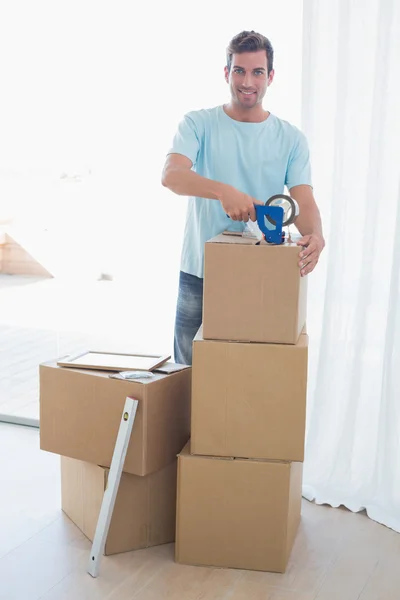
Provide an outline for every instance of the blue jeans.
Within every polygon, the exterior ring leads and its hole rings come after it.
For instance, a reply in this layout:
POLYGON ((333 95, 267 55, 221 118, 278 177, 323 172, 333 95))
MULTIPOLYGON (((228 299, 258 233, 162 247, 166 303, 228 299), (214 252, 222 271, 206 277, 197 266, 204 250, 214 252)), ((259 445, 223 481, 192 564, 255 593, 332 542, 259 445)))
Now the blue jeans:
POLYGON ((176 363, 190 365, 192 364, 192 343, 195 336, 202 323, 203 301, 203 279, 181 271, 179 279, 179 286, 176 313, 174 340, 174 358, 176 363))

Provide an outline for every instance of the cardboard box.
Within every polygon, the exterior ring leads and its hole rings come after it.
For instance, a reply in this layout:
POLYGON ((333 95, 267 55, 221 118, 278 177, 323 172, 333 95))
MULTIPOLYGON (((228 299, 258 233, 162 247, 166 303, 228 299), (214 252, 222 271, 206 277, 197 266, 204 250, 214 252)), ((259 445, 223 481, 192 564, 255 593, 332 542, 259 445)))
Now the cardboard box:
POLYGON ((139 401, 123 471, 138 475, 145 475, 158 470, 172 463, 190 436, 191 368, 173 364, 171 373, 155 372, 154 378, 135 381, 127 381, 110 378, 110 372, 60 367, 54 361, 40 365, 40 449, 110 468, 116 438, 126 397, 133 397, 139 401))
POLYGON ((308 335, 303 333, 295 345, 284 345, 203 340, 201 327, 193 342, 191 431, 191 446, 193 454, 298 461, 303 462, 305 439, 308 359, 308 335))
POLYGON ((301 509, 302 463, 279 462, 192 456, 187 445, 178 458, 177 528, 176 533, 176 559, 178 563, 279 572, 285 572, 300 520, 301 509))
POLYGON ((307 296, 307 277, 301 277, 298 264, 300 248, 295 244, 272 245, 249 238, 221 234, 205 243, 205 260, 203 312, 204 338, 225 340, 296 344, 306 320, 307 296))
MULTIPOLYGON (((121 479, 104 551, 107 555, 134 550, 175 541, 177 464, 176 458, 173 463, 159 471, 143 477, 123 473, 121 479)), ((61 456, 61 485, 62 509, 88 538, 93 541, 104 493, 107 486, 109 470, 92 464, 61 456)))

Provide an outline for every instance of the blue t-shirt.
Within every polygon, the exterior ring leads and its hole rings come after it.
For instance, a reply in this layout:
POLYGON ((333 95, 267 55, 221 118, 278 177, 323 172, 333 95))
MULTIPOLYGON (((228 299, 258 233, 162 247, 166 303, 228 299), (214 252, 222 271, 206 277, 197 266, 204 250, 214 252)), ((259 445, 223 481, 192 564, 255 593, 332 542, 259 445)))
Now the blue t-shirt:
MULTIPOLYGON (((168 153, 177 153, 188 157, 193 163, 193 170, 206 178, 231 185, 243 192, 265 203, 272 195, 284 193, 284 187, 290 188, 302 184, 311 185, 311 174, 308 145, 305 136, 298 128, 272 114, 264 121, 259 123, 240 122, 233 119, 226 114, 222 106, 189 112, 183 118, 174 137, 172 146, 168 153)), ((204 246, 206 241, 226 230, 243 230, 244 224, 228 218, 219 200, 189 197, 181 261, 181 270, 192 275, 202 278, 204 273, 204 246)))

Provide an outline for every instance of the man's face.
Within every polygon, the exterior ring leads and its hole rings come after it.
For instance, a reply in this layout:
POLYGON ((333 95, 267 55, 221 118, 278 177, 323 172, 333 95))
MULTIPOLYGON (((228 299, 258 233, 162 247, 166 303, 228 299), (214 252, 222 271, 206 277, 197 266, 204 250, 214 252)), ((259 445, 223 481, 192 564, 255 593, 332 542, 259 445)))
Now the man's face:
POLYGON ((233 103, 237 103, 244 108, 252 108, 257 104, 261 103, 265 95, 267 88, 273 80, 274 71, 272 71, 268 77, 268 68, 266 51, 262 50, 255 52, 248 52, 237 54, 233 54, 230 73, 225 66, 225 79, 229 83, 233 103))

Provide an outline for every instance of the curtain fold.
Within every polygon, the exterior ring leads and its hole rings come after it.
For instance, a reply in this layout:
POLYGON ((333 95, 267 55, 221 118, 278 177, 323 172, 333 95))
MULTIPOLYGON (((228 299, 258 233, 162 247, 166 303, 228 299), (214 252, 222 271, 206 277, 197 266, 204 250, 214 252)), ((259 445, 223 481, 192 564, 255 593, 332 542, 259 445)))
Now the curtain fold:
POLYGON ((400 532, 400 326, 399 322, 400 218, 400 116, 400 5, 394 0, 342 0, 332 3, 327 0, 304 0, 302 127, 309 140, 312 159, 315 196, 321 209, 327 245, 316 271, 311 275, 309 284, 308 327, 310 334, 310 357, 306 449, 303 494, 307 499, 336 506, 344 505, 355 512, 365 508, 371 518, 400 532))

